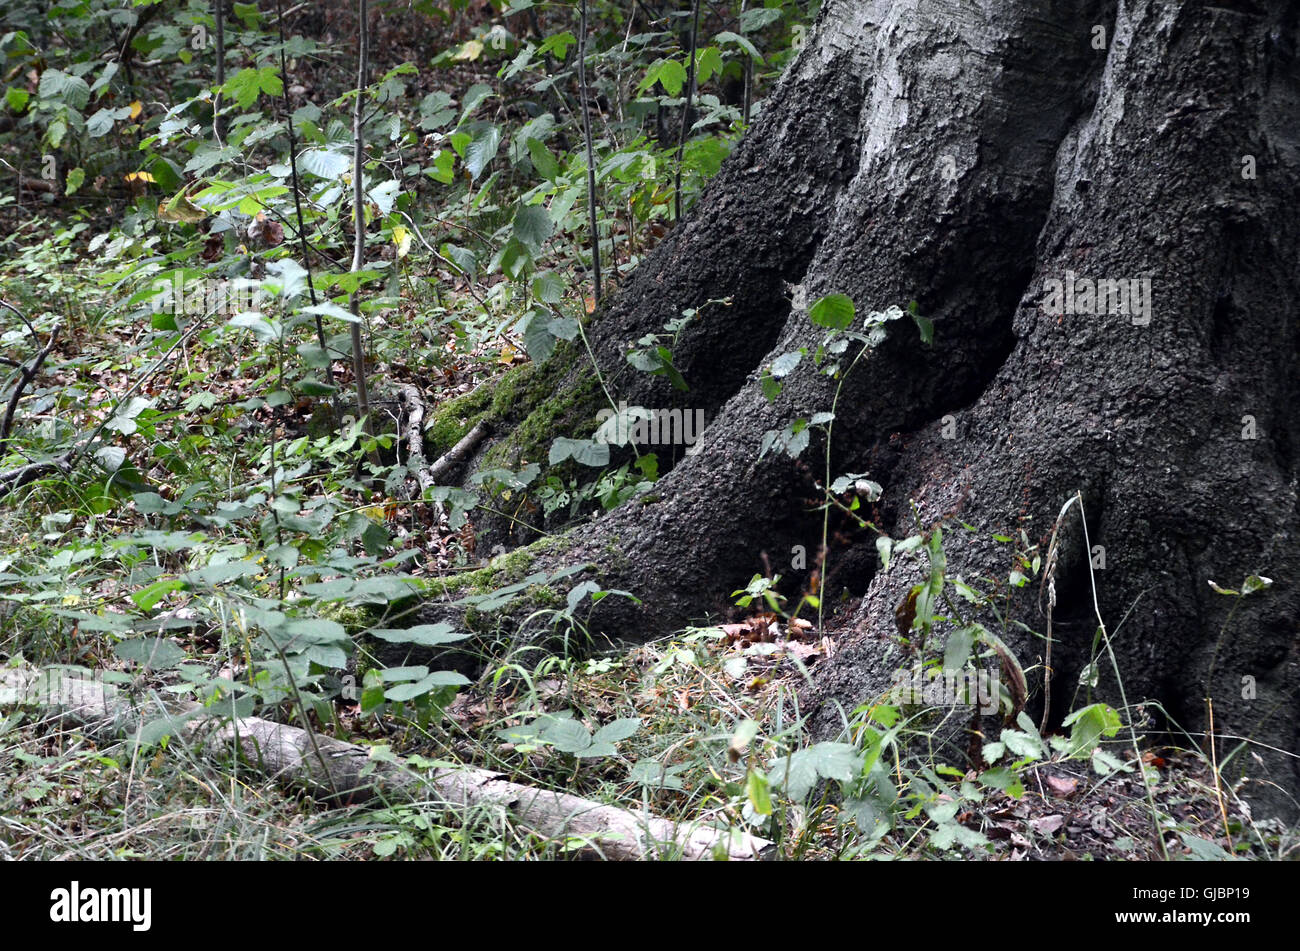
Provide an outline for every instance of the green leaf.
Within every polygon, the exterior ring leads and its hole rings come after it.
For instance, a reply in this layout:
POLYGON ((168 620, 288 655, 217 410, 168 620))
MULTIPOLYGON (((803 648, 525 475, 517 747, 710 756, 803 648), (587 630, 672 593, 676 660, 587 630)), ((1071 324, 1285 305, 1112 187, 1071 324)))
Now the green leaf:
POLYGON ((770 368, 770 376, 775 379, 783 378, 796 368, 805 354, 800 350, 782 354, 772 361, 770 368))
POLYGON ((945 670, 952 671, 958 671, 965 667, 967 661, 970 657, 972 648, 976 640, 977 629, 968 626, 953 632, 947 640, 943 665, 945 670))
POLYGON ((143 746, 151 746, 159 743, 165 738, 175 735, 182 735, 185 723, 206 711, 195 710, 184 714, 176 715, 165 715, 152 720, 145 724, 141 729, 137 737, 138 743, 143 746))
POLYGON ((588 440, 581 440, 559 437, 554 440, 550 449, 548 461, 552 466, 571 458, 584 465, 596 467, 607 465, 609 461, 609 445, 588 440))
POLYGON ((544 56, 548 53, 553 53, 557 59, 563 61, 567 56, 568 49, 578 41, 572 32, 564 31, 546 38, 537 50, 537 55, 544 56))
POLYGON ((422 99, 419 108, 421 118, 419 126, 426 131, 432 131, 444 125, 455 116, 455 111, 451 106, 452 99, 448 93, 443 91, 436 91, 429 94, 422 99))
POLYGON ((539 301, 549 304, 557 304, 562 300, 566 285, 564 278, 556 271, 544 271, 537 274, 532 281, 532 293, 539 301))
POLYGON ((723 62, 720 50, 713 46, 708 46, 696 51, 696 84, 697 88, 705 83, 713 76, 721 72, 723 67, 723 62))
POLYGON ((795 752, 787 757, 778 757, 769 764, 769 780, 771 785, 781 790, 793 801, 802 801, 815 785, 817 778, 817 755, 807 748, 795 752))
POLYGON ((169 593, 186 587, 185 582, 178 578, 158 580, 145 588, 131 594, 131 599, 143 610, 150 610, 169 593))
POLYGON ((473 84, 464 96, 461 115, 457 125, 463 125, 473 111, 494 93, 493 87, 485 84, 473 84))
POLYGON ((612 744, 604 743, 598 743, 593 741, 591 745, 581 750, 576 751, 572 754, 577 758, 582 759, 592 758, 609 757, 617 755, 617 750, 612 744))
POLYGON ((933 322, 917 313, 913 313, 912 317, 918 329, 922 344, 928 345, 932 344, 934 331, 933 322))
POLYGON ((223 91, 234 98, 240 109, 245 110, 252 106, 262 92, 275 98, 283 94, 283 85, 276 67, 268 66, 260 68, 244 68, 226 81, 223 91))
POLYGON ((522 335, 526 351, 534 363, 543 363, 554 353, 556 336, 550 330, 551 317, 538 307, 526 314, 517 326, 518 332, 522 335))
POLYGON ((123 641, 114 646, 114 654, 122 660, 131 661, 155 670, 167 669, 178 665, 186 656, 185 651, 171 641, 163 638, 144 637, 123 641))
POLYGON ((862 756, 852 744, 828 742, 821 742, 809 749, 816 754, 816 770, 821 777, 844 783, 851 781, 861 768, 862 756))
POLYGON ((419 625, 405 629, 377 629, 369 631, 370 635, 385 641, 400 643, 407 643, 425 646, 433 646, 461 641, 469 637, 468 634, 455 632, 450 624, 441 623, 419 625))
POLYGON ((113 129, 115 122, 129 117, 131 113, 130 107, 123 107, 116 109, 102 108, 90 116, 86 121, 86 132, 92 138, 101 137, 113 129))
POLYGON ((687 79, 687 70, 683 64, 674 59, 662 59, 653 64, 639 85, 637 90, 644 91, 659 82, 670 96, 676 97, 680 94, 687 79))
POLYGON ((400 684, 384 691, 384 698, 392 702, 407 702, 441 687, 464 686, 471 682, 463 675, 453 671, 435 671, 414 683, 400 684))
POLYGON ((565 718, 554 718, 542 731, 541 738, 562 753, 576 753, 591 746, 592 738, 583 724, 573 719, 565 718))
POLYGON ((616 743, 633 735, 641 725, 641 719, 633 717, 617 719, 606 725, 596 732, 592 739, 592 743, 616 743))
POLYGON ((1039 738, 1017 730, 1005 729, 1001 733, 1000 738, 1003 745, 1016 757, 1038 759, 1043 756, 1044 752, 1042 744, 1039 738))
MULTIPOLYGON (((1024 794, 1024 787, 1019 776, 1007 767, 998 767, 983 772, 980 776, 981 782, 985 785, 1006 792, 1012 799, 1018 799, 1024 794)), ((990 755, 986 746, 985 758, 989 761, 995 760, 1002 754, 1000 749, 995 750, 997 755, 990 755)), ((990 744, 989 747, 1001 747, 1001 744, 990 744)))
POLYGON ((1109 738, 1115 736, 1122 724, 1119 714, 1106 703, 1094 703, 1072 713, 1063 721, 1063 725, 1072 727, 1069 745, 1069 755, 1078 756, 1089 752, 1096 747, 1103 736, 1109 738))
POLYGON ((333 180, 338 179, 352 169, 352 157, 334 149, 311 148, 302 152, 297 161, 299 169, 321 178, 333 180))
POLYGON ((845 330, 852 324, 855 314, 855 306, 850 298, 842 294, 831 294, 822 298, 812 305, 809 311, 809 318, 814 324, 836 330, 845 330))
POLYGON ((66 182, 65 195, 72 195, 79 189, 84 182, 85 176, 85 170, 79 166, 69 171, 66 182))
POLYGON ((739 16, 741 30, 746 33, 752 33, 762 29, 780 19, 784 11, 782 6, 775 7, 756 7, 745 10, 739 16))
POLYGON ((398 196, 401 192, 401 182, 391 179, 380 183, 369 190, 366 194, 376 206, 381 216, 389 215, 398 196))
POLYGON ((383 695, 386 700, 397 703, 405 703, 429 692, 432 686, 423 681, 413 683, 405 683, 386 689, 383 695))
POLYGON ((542 245, 552 234, 553 226, 546 209, 538 205, 521 205, 516 212, 513 224, 514 236, 535 254, 540 251, 542 245))
POLYGON ((747 772, 746 783, 746 796, 753 811, 759 815, 770 815, 772 811, 772 806, 769 789, 769 780, 756 771, 752 769, 747 772))
POLYGON ((83 79, 68 74, 56 69, 50 68, 41 73, 38 88, 38 95, 43 100, 56 100, 76 110, 82 110, 89 101, 90 93, 89 85, 83 79))
POLYGON ((1184 845, 1190 850, 1192 861, 1239 861, 1238 857, 1231 855, 1214 842, 1180 830, 1179 835, 1184 845))
POLYGON ((476 133, 466 149, 465 158, 466 169, 470 172, 471 179, 477 179, 496 155, 501 141, 501 131, 495 126, 487 126, 476 133))
POLYGON ((763 63, 764 59, 754 45, 749 39, 730 31, 725 31, 716 35, 715 40, 721 44, 733 43, 739 46, 757 63, 763 63))
POLYGON ((528 138, 527 143, 527 149, 534 168, 543 179, 551 181, 557 178, 560 172, 560 167, 558 162, 545 144, 535 138, 528 138))
POLYGON ((665 789, 681 789, 685 787, 683 781, 660 763, 652 759, 639 760, 629 769, 627 781, 655 787, 661 787, 665 789))
POLYGON ((452 184, 455 179, 454 166, 455 154, 452 150, 442 149, 432 157, 432 164, 424 169, 424 174, 436 181, 445 184, 452 184))

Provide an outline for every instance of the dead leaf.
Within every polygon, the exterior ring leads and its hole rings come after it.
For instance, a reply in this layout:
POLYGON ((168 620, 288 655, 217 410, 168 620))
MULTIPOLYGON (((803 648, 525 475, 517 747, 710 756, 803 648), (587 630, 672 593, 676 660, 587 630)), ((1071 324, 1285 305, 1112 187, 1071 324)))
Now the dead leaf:
POLYGON ((1067 777, 1060 777, 1048 775, 1047 780, 1047 784, 1054 795, 1064 798, 1073 795, 1077 789, 1078 785, 1078 779, 1067 777))
POLYGON ((214 262, 220 258, 224 247, 224 241, 220 234, 212 234, 205 240, 203 250, 201 256, 204 261, 210 262, 214 262))
POLYGON ((1040 817, 1030 820, 1030 826, 1041 835, 1051 835, 1060 829, 1065 823, 1064 817, 1058 814, 1051 815, 1040 817))

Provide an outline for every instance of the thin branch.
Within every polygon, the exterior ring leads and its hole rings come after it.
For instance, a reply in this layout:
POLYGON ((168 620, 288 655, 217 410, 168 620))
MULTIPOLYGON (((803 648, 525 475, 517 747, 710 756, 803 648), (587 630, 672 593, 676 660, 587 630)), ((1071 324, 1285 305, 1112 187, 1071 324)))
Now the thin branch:
MULTIPOLYGON (((364 187, 364 135, 363 130, 364 94, 368 84, 368 0, 358 0, 358 67, 357 90, 353 111, 353 145, 354 149, 353 180, 354 244, 351 270, 355 273, 362 270, 364 261, 365 234, 364 187)), ((350 308, 355 319, 350 325, 350 335, 358 401, 358 414, 363 418, 366 433, 373 436, 373 424, 370 418, 370 402, 365 370, 359 299, 359 290, 354 290, 350 297, 350 308)), ((377 455, 372 452, 372 463, 377 455)))
POLYGON ((195 320, 134 384, 116 401, 111 412, 106 415, 86 437, 69 449, 52 459, 34 462, 12 469, 0 472, 0 499, 18 488, 48 473, 58 471, 67 472, 95 442, 111 420, 116 416, 118 409, 125 405, 171 356, 180 347, 198 332, 213 312, 208 312, 195 320))
POLYGON ((681 185, 684 148, 690 129, 693 124, 693 104, 696 82, 696 67, 697 43, 700 13, 700 0, 694 0, 692 26, 690 35, 686 100, 684 105, 676 157, 676 166, 674 192, 675 219, 680 221, 682 214, 681 185))
POLYGON ((224 24, 225 15, 224 8, 225 0, 214 0, 216 61, 215 74, 216 91, 214 95, 213 110, 213 136, 220 143, 224 138, 223 122, 220 114, 222 97, 222 88, 225 82, 225 47, 224 24))
POLYGON ((580 24, 578 60, 579 84, 582 123, 587 165, 587 192, 590 222, 592 255, 593 299, 597 305, 601 298, 601 273, 596 192, 596 179, 585 66, 587 37, 587 0, 580 0, 580 24))
MULTIPOLYGON (((289 161, 296 219, 296 228, 307 273, 307 285, 312 307, 318 303, 313 277, 305 229, 300 193, 300 185, 296 161, 296 139, 293 126, 293 113, 289 97, 289 85, 285 50, 286 40, 283 24, 282 0, 276 0, 280 66, 283 99, 289 146, 289 161)), ((334 378, 323 327, 323 317, 319 313, 314 314, 318 343, 326 358, 326 382, 333 387, 334 378)))
MULTIPOLYGON (((57 323, 53 328, 46 344, 36 355, 28 365, 20 367, 20 374, 6 407, 3 419, 0 423, 0 449, 8 442, 16 409, 28 385, 37 376, 42 365, 56 344, 61 327, 57 323)), ((16 311, 11 305, 5 305, 16 311)))

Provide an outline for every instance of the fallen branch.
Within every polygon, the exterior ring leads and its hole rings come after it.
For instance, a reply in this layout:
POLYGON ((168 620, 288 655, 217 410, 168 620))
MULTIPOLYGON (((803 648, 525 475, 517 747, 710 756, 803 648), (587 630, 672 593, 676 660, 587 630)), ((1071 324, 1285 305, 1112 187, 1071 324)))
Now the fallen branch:
POLYGON ((267 777, 296 785, 321 798, 332 798, 334 790, 351 803, 371 799, 429 799, 449 807, 492 807, 510 811, 524 824, 543 838, 577 840, 581 854, 623 860, 680 856, 689 859, 707 859, 719 855, 732 860, 754 860, 770 853, 771 843, 746 833, 698 824, 678 824, 651 815, 506 781, 499 773, 478 769, 438 769, 423 777, 398 762, 373 759, 367 747, 317 735, 315 748, 305 730, 255 717, 224 721, 208 716, 200 703, 152 698, 135 701, 108 684, 67 671, 17 667, 0 671, 0 708, 24 707, 69 721, 95 740, 109 741, 139 735, 146 725, 164 718, 170 722, 174 733, 196 740, 204 755, 217 756, 236 751, 267 777))
POLYGON ((445 480, 452 472, 469 459, 478 446, 491 432, 490 426, 484 421, 477 422, 465 436, 431 465, 426 466, 423 444, 424 420, 426 413, 425 403, 417 387, 409 384, 399 386, 399 401, 404 410, 405 420, 401 434, 407 446, 408 467, 414 474, 418 485, 418 489, 408 489, 408 494, 412 499, 422 498, 427 490, 445 480))
POLYGON ((71 472, 74 450, 68 450, 53 459, 33 462, 0 472, 0 499, 31 482, 50 474, 71 472))
MULTIPOLYGON (((38 374, 42 365, 56 344, 61 327, 55 324, 44 347, 38 351, 30 363, 19 367, 19 376, 6 407, 3 418, 0 422, 0 448, 7 441, 10 435, 16 409, 27 387, 38 374)), ((14 308, 5 302, 4 306, 14 308)))

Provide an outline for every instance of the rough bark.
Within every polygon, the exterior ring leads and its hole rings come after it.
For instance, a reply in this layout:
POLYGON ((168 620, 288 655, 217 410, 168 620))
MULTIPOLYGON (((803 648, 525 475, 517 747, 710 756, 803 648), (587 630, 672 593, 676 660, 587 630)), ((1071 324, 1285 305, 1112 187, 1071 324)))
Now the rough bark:
MULTIPOLYGON (((827 0, 808 44, 752 129, 683 224, 641 268, 590 330, 599 363, 628 404, 705 409, 704 451, 683 456, 656 487, 655 503, 628 505, 569 534, 563 558, 600 564, 603 584, 636 592, 643 604, 607 597, 592 618, 597 631, 630 639, 657 636, 724 608, 726 595, 757 571, 806 580, 787 568, 793 545, 816 553, 821 537, 819 465, 758 453, 763 432, 830 406, 833 383, 811 374, 796 374, 774 405, 762 398, 756 375, 776 355, 818 342, 821 332, 782 295, 783 281, 804 286, 807 302, 834 291, 852 296, 860 313, 915 299, 936 328, 929 348, 901 321, 846 382, 832 448, 835 472, 867 472, 885 487, 876 525, 896 538, 956 518, 977 528, 946 533, 949 575, 1005 580, 1013 563, 994 535, 1025 536, 1044 553, 1063 502, 1082 492, 1089 544, 1104 547, 1105 568, 1093 570, 1076 513, 1065 519, 1056 576, 1053 718, 1069 709, 1097 627, 1091 588, 1113 639, 1128 698, 1158 700, 1178 725, 1199 735, 1212 696, 1220 751, 1245 736, 1254 742, 1235 762, 1278 787, 1256 787, 1273 811, 1295 810, 1300 613, 1296 437, 1300 145, 1297 7, 1286 2, 1208 4, 1167 0, 963 3, 827 0), (1152 282, 1149 321, 1118 313, 1048 313, 1046 288, 1067 276, 1152 282), (674 353, 691 390, 679 398, 661 378, 624 370, 627 345, 687 309, 725 296, 732 304, 704 309, 674 353), (1206 582, 1235 587, 1254 572, 1276 583, 1235 605, 1206 582)), ((854 705, 888 685, 884 649, 895 634, 895 608, 918 577, 913 568, 879 571, 872 538, 864 532, 829 555, 837 582, 861 600, 840 616, 841 649, 810 699, 854 705)), ((1042 658, 1044 622, 1036 589, 1009 592, 1000 630, 1028 668, 1042 658)), ((1115 701, 1118 686, 1104 667, 1098 694, 1115 701)), ((838 721, 824 702, 814 721, 827 731, 838 721)), ((1042 667, 1030 674, 1041 707, 1042 667)))

